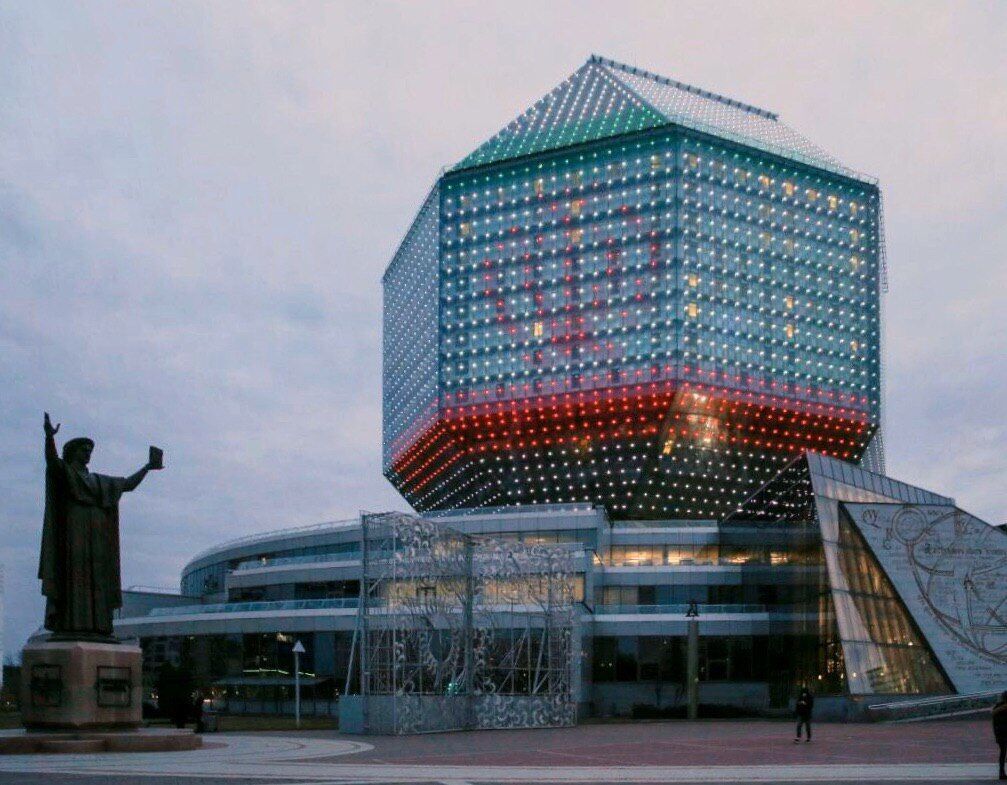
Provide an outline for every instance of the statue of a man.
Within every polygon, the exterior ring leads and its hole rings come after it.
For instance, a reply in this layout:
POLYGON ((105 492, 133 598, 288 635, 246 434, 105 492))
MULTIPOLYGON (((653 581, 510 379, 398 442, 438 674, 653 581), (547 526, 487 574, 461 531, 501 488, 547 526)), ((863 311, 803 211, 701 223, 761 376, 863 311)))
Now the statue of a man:
POLYGON ((154 455, 160 452, 152 448, 150 461, 128 478, 113 477, 89 472, 87 467, 95 444, 90 438, 74 438, 64 443, 62 457, 58 455, 54 437, 60 426, 51 424, 49 414, 44 414, 46 470, 46 495, 39 574, 47 601, 44 627, 63 638, 111 637, 113 630, 113 611, 122 605, 120 577, 118 503, 121 494, 136 489, 150 469, 162 468, 154 455))

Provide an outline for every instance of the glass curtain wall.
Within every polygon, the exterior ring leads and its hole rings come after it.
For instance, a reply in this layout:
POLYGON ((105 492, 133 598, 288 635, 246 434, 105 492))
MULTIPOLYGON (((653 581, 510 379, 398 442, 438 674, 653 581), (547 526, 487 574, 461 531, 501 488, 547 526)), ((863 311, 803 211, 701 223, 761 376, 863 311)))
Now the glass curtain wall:
POLYGON ((852 694, 918 694, 949 693, 953 690, 885 574, 841 504, 833 500, 819 500, 819 508, 824 550, 829 569, 832 596, 845 657, 848 688, 852 694))

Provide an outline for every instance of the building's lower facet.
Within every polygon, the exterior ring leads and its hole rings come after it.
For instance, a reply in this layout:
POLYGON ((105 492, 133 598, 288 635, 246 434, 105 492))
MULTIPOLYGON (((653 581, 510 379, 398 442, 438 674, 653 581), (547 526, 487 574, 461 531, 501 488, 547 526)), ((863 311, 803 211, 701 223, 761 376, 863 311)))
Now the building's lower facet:
POLYGON ((300 658, 306 711, 335 714, 341 696, 361 692, 361 658, 373 660, 384 645, 371 634, 362 648, 361 588, 391 647, 404 646, 402 663, 440 658, 436 667, 389 671, 372 687, 375 713, 385 704, 409 715, 402 682, 422 681, 431 701, 441 701, 464 727, 482 727, 476 692, 512 696, 498 713, 520 723, 523 709, 547 698, 550 668, 543 666, 549 637, 538 620, 550 594, 550 571, 540 562, 527 574, 496 572, 491 580, 478 564, 506 564, 557 549, 565 554, 576 619, 570 633, 577 639, 550 667, 567 667, 579 714, 656 716, 683 713, 688 603, 695 602, 700 613, 700 704, 738 713, 756 713, 787 705, 800 685, 811 685, 825 714, 852 717, 872 702, 932 695, 981 693, 1003 688, 1007 664, 1007 534, 956 509, 952 500, 863 470, 852 464, 810 453, 791 462, 778 476, 723 519, 612 521, 603 508, 588 504, 552 504, 465 510, 422 518, 398 515, 418 536, 395 568, 395 555, 403 550, 384 537, 363 539, 360 520, 284 532, 219 547, 189 564, 182 579, 192 598, 131 597, 116 630, 142 640, 148 689, 164 660, 188 664, 207 688, 225 698, 230 711, 292 711, 292 645, 299 639, 307 650, 300 658), (489 563, 475 551, 467 567, 465 551, 431 543, 465 541, 491 544, 489 563), (479 690, 457 674, 483 674, 479 690), (143 598, 147 610, 129 612, 143 598))

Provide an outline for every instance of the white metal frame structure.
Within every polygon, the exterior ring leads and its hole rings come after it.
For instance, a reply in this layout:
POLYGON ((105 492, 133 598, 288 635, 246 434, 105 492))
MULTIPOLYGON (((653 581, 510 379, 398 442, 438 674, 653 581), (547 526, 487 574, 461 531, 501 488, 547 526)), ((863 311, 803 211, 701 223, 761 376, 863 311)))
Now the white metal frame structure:
POLYGON ((401 512, 362 516, 362 563, 361 600, 354 649, 359 659, 359 684, 364 732, 401 734, 447 730, 561 726, 575 724, 579 648, 574 600, 575 548, 559 545, 529 545, 460 533, 438 522, 401 512))

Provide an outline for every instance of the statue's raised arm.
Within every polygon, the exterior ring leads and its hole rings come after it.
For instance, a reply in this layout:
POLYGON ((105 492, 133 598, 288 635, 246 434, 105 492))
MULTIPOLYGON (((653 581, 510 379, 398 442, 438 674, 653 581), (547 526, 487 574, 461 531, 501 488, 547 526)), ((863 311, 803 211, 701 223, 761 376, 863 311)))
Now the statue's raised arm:
POLYGON ((59 431, 60 423, 54 427, 51 422, 48 412, 44 412, 45 451, 47 465, 51 465, 54 461, 58 461, 58 455, 55 443, 54 436, 59 431))

